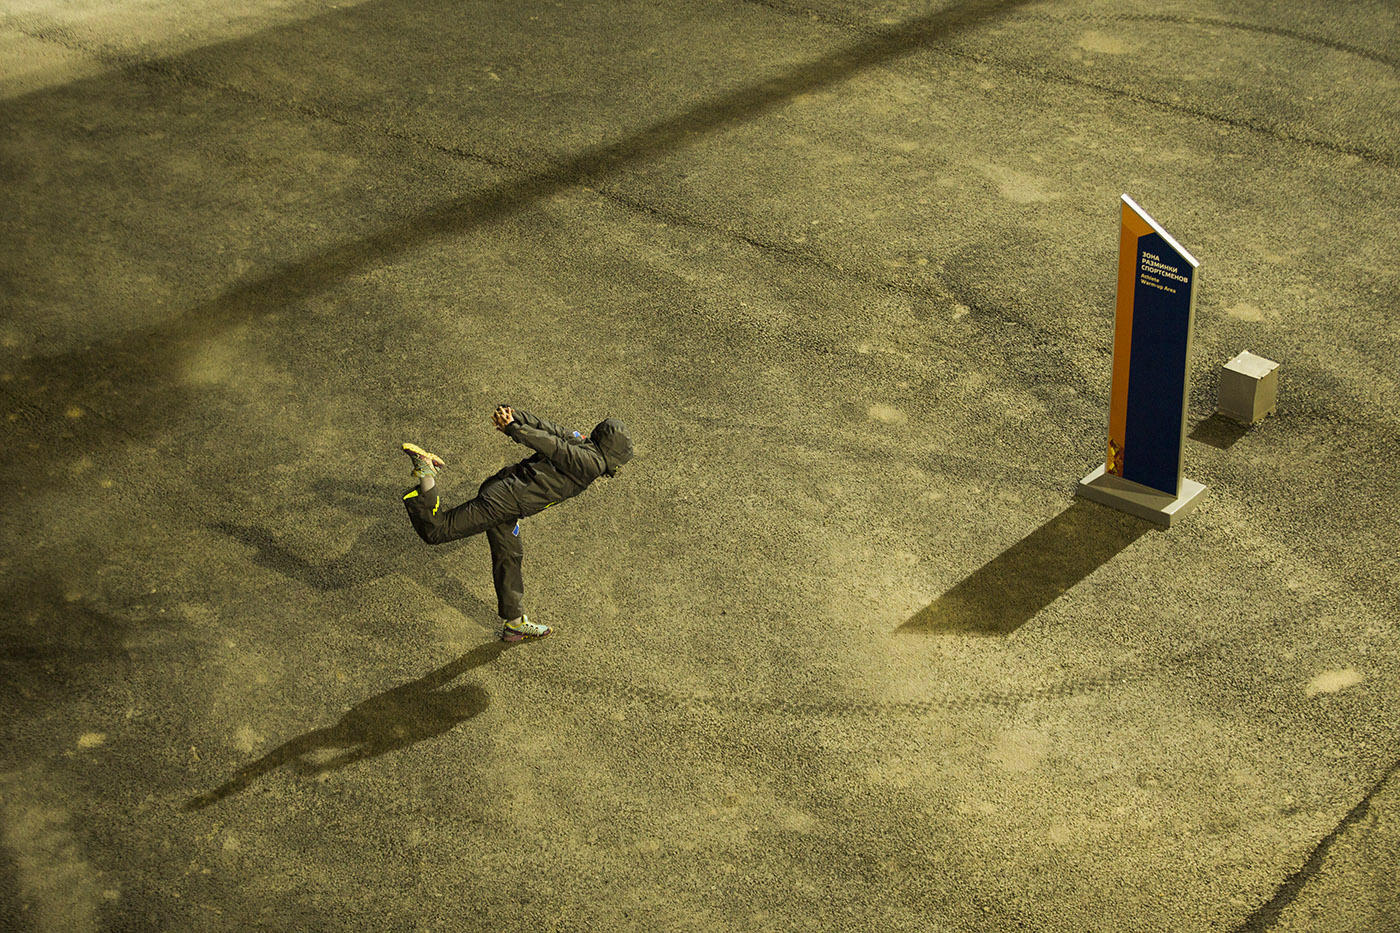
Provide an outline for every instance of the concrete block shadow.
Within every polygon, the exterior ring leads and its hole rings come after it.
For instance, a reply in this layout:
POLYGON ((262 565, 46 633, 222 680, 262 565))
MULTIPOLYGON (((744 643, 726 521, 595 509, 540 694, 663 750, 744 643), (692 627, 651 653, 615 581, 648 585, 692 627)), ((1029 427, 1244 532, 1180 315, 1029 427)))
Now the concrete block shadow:
POLYGON ((219 787, 189 799, 183 809, 201 810, 247 788, 256 780, 284 765, 299 774, 310 775, 336 770, 446 733, 464 721, 480 714, 489 706, 489 694, 480 686, 469 683, 448 687, 457 676, 491 662, 512 645, 502 642, 489 642, 478 647, 450 663, 414 681, 393 688, 354 705, 335 725, 317 729, 292 739, 238 771, 219 787))
POLYGON ((1044 608, 1138 539, 1153 524, 1085 500, 1076 500, 1070 507, 953 587, 898 628, 898 633, 955 633, 973 636, 1010 635, 1044 608))
POLYGON ((1233 421, 1218 413, 1216 413, 1199 422, 1188 435, 1193 440, 1223 450, 1228 450, 1250 430, 1248 427, 1233 421))

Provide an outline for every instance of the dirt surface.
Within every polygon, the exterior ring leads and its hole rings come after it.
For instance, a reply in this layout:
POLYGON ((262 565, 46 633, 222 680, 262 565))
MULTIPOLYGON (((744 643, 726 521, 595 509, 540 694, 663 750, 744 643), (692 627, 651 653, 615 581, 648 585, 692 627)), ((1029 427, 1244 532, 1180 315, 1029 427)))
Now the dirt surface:
POLYGON ((1380 931, 1400 928, 1400 596, 1395 210, 1400 200, 1400 9, 1392 2, 860 2, 371 0, 364 2, 0 2, 0 541, 0 926, 13 930, 1380 931), (1127 192, 1201 260, 1185 474, 1209 487, 1200 509, 1167 532, 1071 495, 1104 457, 1119 195, 1127 192), (428 549, 403 516, 407 439, 444 455, 450 502, 521 452, 488 424, 502 401, 584 430, 609 413, 630 425, 640 456, 622 475, 524 524, 528 611, 558 632, 539 644, 501 645, 483 539, 428 549), (1219 366, 1244 348, 1281 363, 1279 411, 1249 431, 1212 416, 1219 366))

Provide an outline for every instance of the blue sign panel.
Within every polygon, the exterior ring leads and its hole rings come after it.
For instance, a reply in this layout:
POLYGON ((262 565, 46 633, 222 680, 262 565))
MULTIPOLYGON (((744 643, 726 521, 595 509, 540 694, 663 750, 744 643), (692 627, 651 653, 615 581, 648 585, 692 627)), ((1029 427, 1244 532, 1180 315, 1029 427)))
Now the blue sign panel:
POLYGON ((1179 258, 1162 237, 1154 232, 1138 240, 1126 430, 1134 457, 1125 457, 1123 478, 1176 495, 1181 474, 1181 446, 1187 374, 1193 267, 1179 258))

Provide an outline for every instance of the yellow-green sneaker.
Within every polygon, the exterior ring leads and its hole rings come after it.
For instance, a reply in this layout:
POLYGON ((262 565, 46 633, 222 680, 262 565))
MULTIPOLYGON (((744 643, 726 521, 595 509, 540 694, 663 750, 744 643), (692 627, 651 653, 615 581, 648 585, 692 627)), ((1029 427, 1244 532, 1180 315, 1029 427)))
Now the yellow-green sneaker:
POLYGON ((412 443, 404 443, 401 448, 411 459, 413 466, 412 476, 416 478, 427 476, 436 477, 437 471, 445 465, 445 461, 437 455, 428 452, 412 443))
POLYGON ((549 626, 530 622, 528 616, 522 615, 519 619, 511 620, 506 622, 503 629, 501 639, 506 642, 515 643, 530 639, 537 639, 545 637, 551 634, 552 630, 549 626))

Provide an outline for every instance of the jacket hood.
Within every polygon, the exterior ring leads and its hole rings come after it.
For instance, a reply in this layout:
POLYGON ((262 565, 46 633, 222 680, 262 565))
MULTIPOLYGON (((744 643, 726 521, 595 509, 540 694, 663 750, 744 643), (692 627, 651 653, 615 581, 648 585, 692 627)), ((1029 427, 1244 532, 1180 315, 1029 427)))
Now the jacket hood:
POLYGON ((607 418, 594 427, 589 437, 603 455, 607 469, 606 474, 610 476, 615 474, 617 469, 629 462, 634 457, 634 447, 623 423, 613 418, 607 418))

